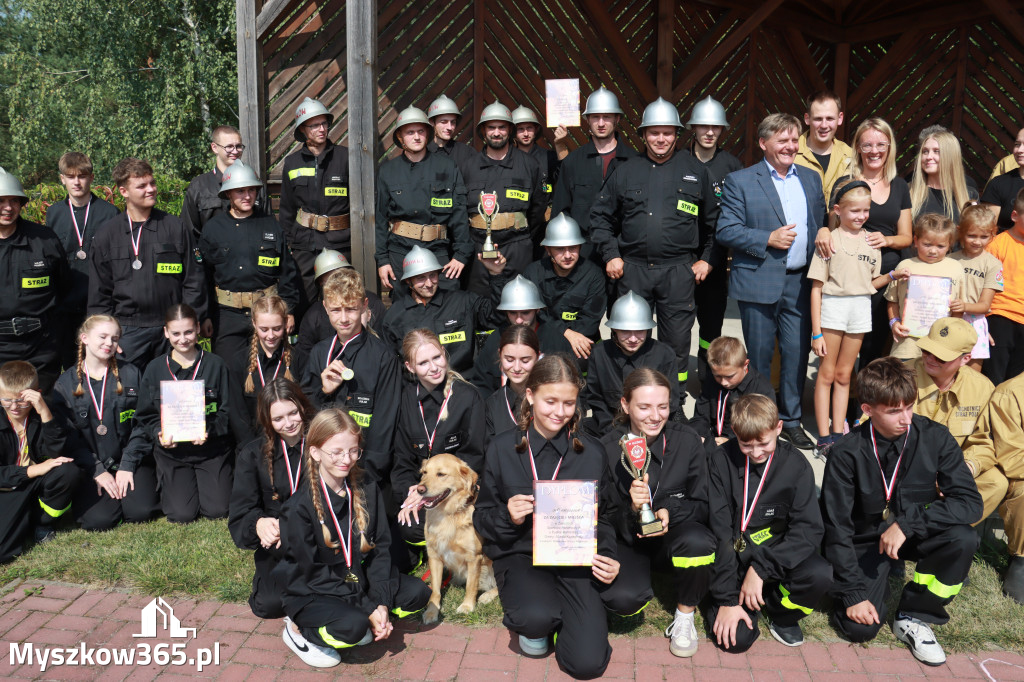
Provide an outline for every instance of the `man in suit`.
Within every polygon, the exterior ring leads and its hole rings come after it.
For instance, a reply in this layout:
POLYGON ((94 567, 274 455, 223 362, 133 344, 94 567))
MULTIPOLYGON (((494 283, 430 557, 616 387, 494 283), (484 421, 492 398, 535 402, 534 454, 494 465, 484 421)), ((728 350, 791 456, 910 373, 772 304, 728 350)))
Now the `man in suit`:
POLYGON ((795 164, 802 124, 795 116, 777 113, 767 116, 758 127, 759 146, 764 151, 764 160, 726 177, 717 229, 718 243, 733 250, 730 293, 739 303, 742 327, 750 361, 758 372, 769 377, 776 338, 781 350, 779 405, 784 426, 781 436, 799 448, 808 449, 814 445, 800 427, 801 400, 806 374, 811 332, 809 304, 810 283, 806 276, 814 246, 813 234, 825 221, 826 209, 821 181, 816 173, 795 164))

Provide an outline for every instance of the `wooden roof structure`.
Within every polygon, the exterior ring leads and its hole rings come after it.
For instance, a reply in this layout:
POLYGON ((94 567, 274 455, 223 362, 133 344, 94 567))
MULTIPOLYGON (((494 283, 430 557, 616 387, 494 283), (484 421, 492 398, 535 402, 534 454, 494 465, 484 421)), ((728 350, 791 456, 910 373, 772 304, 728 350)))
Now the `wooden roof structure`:
MULTIPOLYGON (((834 89, 843 99, 846 121, 838 136, 847 137, 866 116, 883 116, 895 129, 898 167, 907 172, 915 154, 920 130, 935 123, 947 126, 961 139, 967 172, 982 184, 994 163, 1007 154, 1017 130, 1024 124, 1016 94, 1024 76, 1024 0, 902 0, 896 3, 873 0, 354 0, 237 0, 240 126, 253 163, 274 188, 285 156, 297 147, 291 132, 294 109, 306 95, 322 100, 336 115, 330 138, 347 144, 352 152, 352 201, 353 235, 355 264, 364 272, 373 273, 372 244, 373 174, 376 162, 388 155, 396 112, 412 104, 424 109, 441 92, 456 100, 463 112, 458 139, 472 143, 472 125, 483 106, 497 99, 512 108, 520 104, 544 112, 544 79, 579 77, 582 97, 602 84, 617 93, 624 109, 623 132, 638 146, 635 129, 645 105, 660 95, 677 105, 683 118, 697 101, 709 94, 724 103, 731 123, 722 144, 748 163, 755 159, 757 123, 769 112, 803 113, 805 96, 818 89, 834 89)), ((577 145, 586 141, 582 130, 571 131, 577 145)))

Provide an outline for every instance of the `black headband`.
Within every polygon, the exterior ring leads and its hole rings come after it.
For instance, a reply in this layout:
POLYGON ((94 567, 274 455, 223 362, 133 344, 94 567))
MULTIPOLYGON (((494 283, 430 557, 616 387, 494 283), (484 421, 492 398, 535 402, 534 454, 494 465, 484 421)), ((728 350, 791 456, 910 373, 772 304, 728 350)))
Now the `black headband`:
POLYGON ((848 192, 854 189, 863 187, 870 191, 870 187, 867 182, 860 180, 856 180, 848 183, 835 191, 835 195, 833 205, 838 204, 843 196, 848 192))

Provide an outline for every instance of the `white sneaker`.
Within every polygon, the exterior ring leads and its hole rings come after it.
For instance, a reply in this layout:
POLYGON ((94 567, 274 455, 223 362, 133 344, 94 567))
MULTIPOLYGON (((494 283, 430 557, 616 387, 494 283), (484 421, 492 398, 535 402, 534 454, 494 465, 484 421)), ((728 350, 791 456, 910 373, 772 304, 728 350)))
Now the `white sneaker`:
POLYGON ((528 638, 519 634, 519 644, 521 651, 524 655, 533 656, 537 657, 546 655, 548 652, 548 637, 532 638, 528 638))
POLYGON ((299 658, 312 667, 327 668, 339 665, 341 660, 340 654, 334 648, 318 645, 308 641, 299 633, 292 630, 292 621, 286 617, 284 630, 282 636, 285 643, 299 658))
POLYGON ((665 632, 665 636, 670 638, 670 652, 677 657, 692 657, 698 650, 698 637, 693 614, 689 614, 689 618, 676 616, 665 632))
POLYGON ((929 625, 917 619, 900 614, 894 620, 892 631, 897 638, 907 644, 914 657, 924 664, 932 666, 939 666, 946 662, 945 653, 937 641, 933 631, 929 625))

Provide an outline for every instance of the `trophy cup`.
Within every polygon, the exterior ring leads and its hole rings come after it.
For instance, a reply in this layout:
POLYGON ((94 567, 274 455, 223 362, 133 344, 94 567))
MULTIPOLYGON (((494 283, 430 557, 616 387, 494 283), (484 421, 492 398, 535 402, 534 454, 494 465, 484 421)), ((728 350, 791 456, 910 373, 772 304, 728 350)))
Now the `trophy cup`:
POLYGON ((492 218, 498 211, 497 192, 491 193, 481 193, 478 208, 479 213, 484 217, 486 224, 486 235, 481 254, 482 258, 489 259, 495 259, 499 255, 491 239, 491 226, 492 218))
MULTIPOLYGON (((634 479, 642 480, 647 471, 649 464, 649 452, 646 440, 643 436, 636 436, 631 433, 626 433, 619 441, 622 451, 621 460, 623 465, 634 479)), ((654 514, 649 503, 644 502, 638 515, 638 522, 640 526, 640 536, 646 536, 662 531, 662 522, 654 514)))

